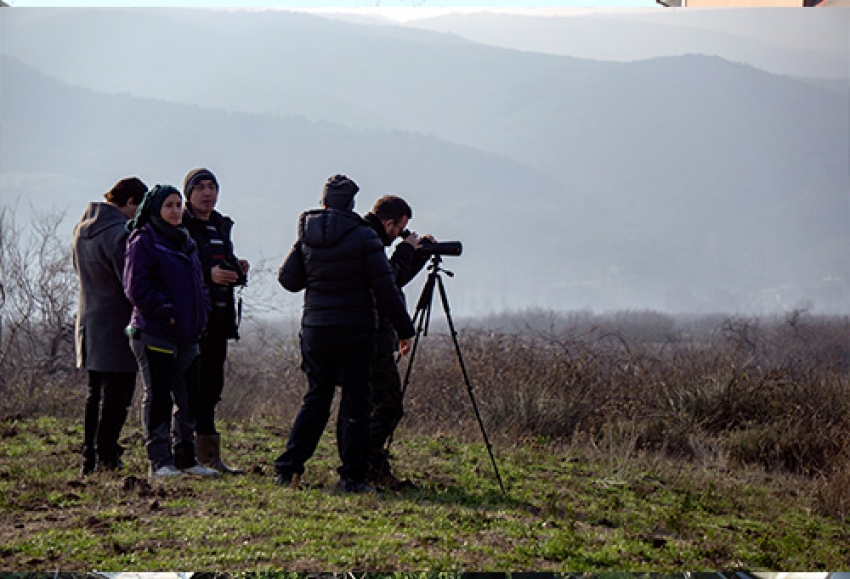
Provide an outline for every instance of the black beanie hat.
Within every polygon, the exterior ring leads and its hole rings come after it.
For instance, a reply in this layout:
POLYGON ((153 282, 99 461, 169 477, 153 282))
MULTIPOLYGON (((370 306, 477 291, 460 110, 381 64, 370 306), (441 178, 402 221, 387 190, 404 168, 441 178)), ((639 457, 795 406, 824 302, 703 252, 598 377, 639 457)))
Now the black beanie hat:
POLYGON ((184 180, 183 193, 184 198, 188 201, 191 195, 192 190, 197 183, 202 180, 212 180, 218 188, 219 185, 215 176, 211 171, 205 168, 198 168, 190 171, 186 176, 184 180))
POLYGON ((354 206, 354 197, 359 190, 358 186, 353 180, 342 174, 337 174, 330 176, 324 186, 321 201, 325 207, 349 211, 353 210, 354 206))

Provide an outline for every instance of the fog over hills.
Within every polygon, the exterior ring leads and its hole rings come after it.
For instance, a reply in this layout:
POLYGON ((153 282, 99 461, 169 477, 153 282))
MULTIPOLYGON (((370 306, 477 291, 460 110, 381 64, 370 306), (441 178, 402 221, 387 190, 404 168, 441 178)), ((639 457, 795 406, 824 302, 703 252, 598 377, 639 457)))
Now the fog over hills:
POLYGON ((627 12, 601 12, 578 16, 544 18, 493 13, 475 14, 452 14, 431 18, 411 20, 407 26, 455 35, 465 39, 501 47, 598 60, 629 62, 664 56, 698 54, 719 56, 729 61, 747 63, 760 69, 782 75, 817 78, 841 79, 845 85, 850 71, 850 54, 847 37, 850 26, 850 10, 815 11, 736 9, 732 18, 727 10, 643 10, 627 12))
MULTIPOLYGON (((447 282, 455 314, 535 307, 558 309, 658 308, 673 311, 780 311, 810 300, 818 310, 846 312, 850 287, 850 89, 801 80, 712 56, 683 54, 632 62, 609 62, 488 46, 447 34, 390 25, 360 24, 298 13, 194 10, 13 10, 0 11, 2 92, 0 96, 0 193, 4 204, 20 199, 68 209, 68 232, 87 201, 96 199, 118 178, 135 173, 148 183, 170 182, 179 186, 190 167, 207 166, 217 174, 222 186, 220 209, 234 218, 237 250, 256 263, 266 258, 275 268, 293 240, 298 212, 317 204, 322 181, 332 172, 348 172, 362 187, 357 209, 364 213, 379 195, 393 191, 414 205, 414 229, 464 241, 464 256, 445 260, 457 276, 447 282)), ((257 297, 280 294, 270 271, 246 290, 257 297)), ((590 26, 593 36, 605 36, 607 29, 590 26)), ((655 36, 664 36, 664 24, 655 24, 655 36)), ((624 34, 618 25, 610 42, 624 34)), ((297 296, 283 307, 296 309, 297 296)))

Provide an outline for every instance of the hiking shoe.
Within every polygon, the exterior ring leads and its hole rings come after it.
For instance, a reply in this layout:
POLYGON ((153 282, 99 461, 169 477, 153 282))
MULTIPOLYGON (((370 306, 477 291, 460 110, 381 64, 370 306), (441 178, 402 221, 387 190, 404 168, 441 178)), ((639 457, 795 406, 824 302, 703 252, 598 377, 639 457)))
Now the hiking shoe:
POLYGON ((288 488, 292 490, 299 490, 303 488, 301 482, 301 475, 296 473, 297 474, 287 475, 278 474, 275 479, 275 483, 276 485, 288 488))
POLYGON ((92 462, 88 461, 84 461, 80 469, 80 476, 85 477, 93 473, 96 469, 96 464, 92 462))
POLYGON ((341 479, 337 485, 337 489, 345 493, 360 494, 375 494, 376 490, 371 486, 364 482, 356 481, 352 479, 341 479))
POLYGON ((173 465, 165 465, 154 470, 152 466, 150 467, 149 476, 151 478, 169 478, 182 476, 183 473, 179 470, 173 465))
POLYGON ((182 469, 181 470, 184 474, 212 478, 216 478, 220 476, 219 471, 204 466, 200 464, 195 464, 194 466, 182 469))

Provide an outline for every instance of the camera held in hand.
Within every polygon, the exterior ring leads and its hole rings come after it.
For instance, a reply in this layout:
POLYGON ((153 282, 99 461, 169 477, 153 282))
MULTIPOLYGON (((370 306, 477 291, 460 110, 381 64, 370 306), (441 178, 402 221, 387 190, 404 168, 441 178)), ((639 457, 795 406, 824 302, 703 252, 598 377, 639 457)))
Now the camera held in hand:
MULTIPOLYGON (((460 256, 462 253, 462 243, 459 241, 448 241, 432 242, 425 239, 421 239, 417 251, 431 255, 443 255, 460 256)), ((412 234, 409 230, 404 230, 400 235, 402 239, 412 234)))
POLYGON ((247 285, 247 275, 242 267, 241 263, 234 257, 229 257, 218 265, 223 269, 237 273, 238 279, 231 285, 238 286, 243 286, 247 285))

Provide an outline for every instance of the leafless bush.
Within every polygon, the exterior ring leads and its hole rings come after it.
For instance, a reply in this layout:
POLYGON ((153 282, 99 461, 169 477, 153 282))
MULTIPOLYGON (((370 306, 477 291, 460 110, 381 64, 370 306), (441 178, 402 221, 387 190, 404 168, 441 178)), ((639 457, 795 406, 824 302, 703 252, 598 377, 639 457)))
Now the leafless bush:
POLYGON ((639 312, 582 319, 581 331, 554 323, 548 331, 531 331, 523 337, 493 334, 478 356, 491 362, 481 372, 495 372, 493 381, 500 386, 490 393, 501 400, 488 406, 500 418, 493 422, 509 426, 513 431, 568 439, 579 431, 600 445, 614 423, 636 424, 636 447, 691 458, 727 460, 740 464, 757 464, 769 469, 808 474, 828 472, 840 461, 850 428, 850 386, 848 382, 850 335, 847 318, 814 316, 800 310, 781 319, 733 317, 689 321, 678 326, 669 318, 639 312), (552 401, 549 386, 554 383, 564 392, 590 392, 579 424, 574 413, 552 401), (540 397, 529 410, 529 383, 540 397), (552 414, 546 421, 539 420, 541 408, 552 414))
MULTIPOLYGON (((661 453, 695 460, 723 462, 725 466, 748 465, 824 478, 820 502, 846 512, 846 498, 831 481, 846 478, 850 465, 845 442, 850 438, 850 318, 817 316, 802 308, 781 317, 707 316, 691 319, 644 311, 597 315, 586 311, 562 314, 539 312, 465 321, 457 336, 474 397, 491 438, 522 443, 527 440, 580 441, 622 463, 637 453, 661 453)), ((0 414, 78 413, 83 402, 82 374, 75 369, 72 334, 77 282, 71 267, 69 240, 58 239, 56 233, 62 214, 40 214, 25 228, 17 227, 12 209, 0 209, 0 250, 2 321, 0 328, 0 414)), ((231 345, 221 417, 235 419, 274 416, 289 424, 307 387, 300 365, 296 322, 249 319, 242 329, 243 339, 231 345)), ((436 322, 419 344, 406 391, 403 430, 477 436, 476 417, 451 338, 445 326, 436 322)), ((406 362, 400 363, 403 378, 407 376, 406 362)))
POLYGON ((241 329, 244 338, 230 346, 226 368, 226 383, 219 414, 224 419, 251 419, 273 416, 288 422, 300 406, 301 398, 306 391, 306 380, 300 368, 300 350, 296 331, 291 323, 278 323, 254 321, 241 329))
POLYGON ((850 514, 850 457, 845 455, 845 459, 838 464, 830 475, 823 475, 819 477, 815 491, 815 504, 818 511, 827 516, 835 516, 846 522, 850 514))
POLYGON ((2 296, 2 316, 0 320, 0 415, 48 412, 58 414, 70 411, 82 400, 83 390, 77 387, 83 377, 75 368, 73 345, 74 307, 76 296, 76 281, 71 262, 69 240, 58 239, 57 230, 65 215, 60 212, 36 213, 26 228, 18 225, 14 208, 3 206, 0 210, 0 285, 2 296))

